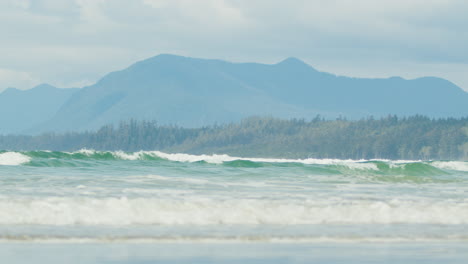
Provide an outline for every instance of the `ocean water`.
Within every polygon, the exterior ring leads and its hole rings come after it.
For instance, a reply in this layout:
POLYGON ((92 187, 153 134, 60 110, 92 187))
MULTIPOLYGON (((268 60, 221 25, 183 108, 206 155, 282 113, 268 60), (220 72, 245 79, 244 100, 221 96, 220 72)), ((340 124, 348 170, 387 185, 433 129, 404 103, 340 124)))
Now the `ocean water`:
POLYGON ((26 263, 43 258, 45 263, 166 263, 306 263, 319 260, 324 263, 391 263, 408 260, 412 263, 468 263, 468 161, 418 161, 307 159, 302 160, 234 157, 224 155, 204 155, 170 154, 156 151, 128 153, 82 150, 75 152, 32 151, 28 152, 0 152, 0 255, 9 263, 26 263))

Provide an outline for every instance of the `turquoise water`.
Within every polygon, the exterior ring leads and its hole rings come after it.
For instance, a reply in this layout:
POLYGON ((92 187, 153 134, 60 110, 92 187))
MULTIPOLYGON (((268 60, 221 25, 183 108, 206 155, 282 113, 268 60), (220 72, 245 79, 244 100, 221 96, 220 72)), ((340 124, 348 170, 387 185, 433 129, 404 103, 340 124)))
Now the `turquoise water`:
MULTIPOLYGON (((306 159, 302 160, 232 157, 225 155, 204 155, 170 154, 159 152, 102 152, 83 150, 74 153, 40 151, 30 152, 0 152, 0 250, 32 247, 37 250, 58 247, 69 249, 97 244, 103 255, 109 248, 127 245, 128 252, 135 252, 151 245, 164 248, 180 245, 181 249, 225 245, 225 249, 263 248, 263 258, 256 258, 253 252, 247 251, 255 261, 250 263, 265 263, 269 259, 277 259, 272 263, 306 263, 308 258, 288 261, 288 254, 297 254, 297 249, 312 250, 326 246, 349 249, 350 255, 362 257, 357 249, 380 245, 383 253, 393 250, 404 253, 399 245, 409 245, 420 249, 437 245, 452 245, 427 255, 437 258, 442 256, 447 248, 463 249, 468 242, 468 162, 456 161, 409 161, 306 159), (278 247, 285 250, 283 256, 274 254, 282 251, 278 247)), ((464 249, 452 256, 454 260, 467 260, 464 249)), ((213 253, 197 256, 206 260, 217 255, 213 253)), ((9 262, 14 263, 15 254, 10 254, 9 262)), ((225 256, 224 263, 236 263, 227 261, 234 259, 225 256)))

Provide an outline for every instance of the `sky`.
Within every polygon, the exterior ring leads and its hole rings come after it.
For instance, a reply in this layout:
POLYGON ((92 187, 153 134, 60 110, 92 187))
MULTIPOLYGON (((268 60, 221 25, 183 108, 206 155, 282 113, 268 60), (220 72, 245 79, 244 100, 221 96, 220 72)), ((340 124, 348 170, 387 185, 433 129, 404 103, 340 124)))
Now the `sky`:
POLYGON ((192 57, 221 59, 236 62, 276 63, 288 57, 297 57, 319 70, 345 76, 378 78, 396 76, 411 78, 434 76, 446 78, 468 92, 468 1, 461 0, 238 0, 0 0, 0 91, 9 87, 27 89, 44 82, 60 87, 81 87, 92 84, 107 73, 125 68, 137 61, 163 53, 168 53, 192 57))

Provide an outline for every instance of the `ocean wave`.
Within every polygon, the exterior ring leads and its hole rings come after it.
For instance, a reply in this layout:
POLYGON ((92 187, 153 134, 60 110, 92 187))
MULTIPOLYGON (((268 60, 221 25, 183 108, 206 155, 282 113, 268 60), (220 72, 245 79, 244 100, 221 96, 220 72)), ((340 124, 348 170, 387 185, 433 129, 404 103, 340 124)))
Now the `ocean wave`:
POLYGON ((225 154, 199 155, 180 153, 166 153, 159 151, 143 151, 135 152, 111 151, 99 151, 84 149, 74 152, 33 151, 31 152, 24 152, 24 154, 33 158, 39 158, 46 159, 50 158, 86 160, 164 160, 176 162, 185 162, 189 163, 204 162, 211 164, 225 164, 235 166, 258 167, 262 164, 293 164, 316 165, 335 165, 348 167, 352 169, 373 170, 378 170, 377 165, 367 160, 361 160, 321 159, 316 159, 312 158, 304 159, 291 159, 269 158, 251 158, 230 156, 225 154))
POLYGON ((32 159, 31 158, 23 154, 16 152, 3 152, 5 153, 0 153, 0 165, 6 165, 15 166, 23 164, 28 162, 32 159))
POLYGON ((107 225, 114 226, 147 225, 262 225, 346 224, 444 224, 449 225, 468 224, 468 200, 429 200, 413 201, 393 199, 388 201, 348 200, 335 199, 327 200, 280 200, 240 199, 222 200, 205 197, 192 197, 186 200, 181 199, 129 198, 92 198, 51 197, 47 198, 0 198, 0 225, 55 225, 59 226, 70 225, 107 225))
POLYGON ((410 160, 396 160, 374 159, 368 160, 336 159, 318 159, 314 158, 300 159, 272 158, 256 158, 229 156, 225 154, 197 155, 181 153, 167 153, 159 151, 142 151, 134 152, 112 151, 99 151, 83 149, 78 151, 72 152, 40 151, 18 152, 8 152, 0 153, 0 165, 19 165, 27 163, 32 166, 44 167, 77 166, 93 166, 93 162, 102 161, 143 161, 193 163, 203 163, 233 167, 255 168, 272 166, 291 167, 311 166, 318 170, 328 170, 331 172, 345 173, 355 171, 366 172, 380 174, 423 175, 443 175, 451 171, 468 172, 468 162, 460 161, 432 161, 410 160))
POLYGON ((461 171, 468 172, 468 162, 458 161, 435 161, 431 163, 429 163, 433 166, 434 166, 438 168, 444 169, 457 171, 461 171))

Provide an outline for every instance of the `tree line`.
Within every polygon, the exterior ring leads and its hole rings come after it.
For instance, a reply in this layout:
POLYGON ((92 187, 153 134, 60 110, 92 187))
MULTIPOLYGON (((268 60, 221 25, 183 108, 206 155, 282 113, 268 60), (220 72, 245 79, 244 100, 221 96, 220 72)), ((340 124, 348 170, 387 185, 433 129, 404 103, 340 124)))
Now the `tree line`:
POLYGON ((99 150, 121 150, 125 151, 154 150, 200 154, 226 154, 242 156, 251 156, 295 158, 319 158, 364 159, 380 158, 387 159, 427 159, 450 160, 468 160, 468 117, 433 119, 418 115, 403 118, 392 116, 378 119, 370 118, 351 121, 344 118, 333 120, 326 120, 318 116, 311 120, 297 119, 286 120, 268 117, 252 117, 236 123, 196 128, 185 128, 176 126, 160 125, 155 121, 141 121, 133 120, 123 121, 116 125, 107 125, 96 131, 57 133, 46 133, 39 135, 0 135, 0 150, 35 150, 73 151, 85 148, 99 150))

